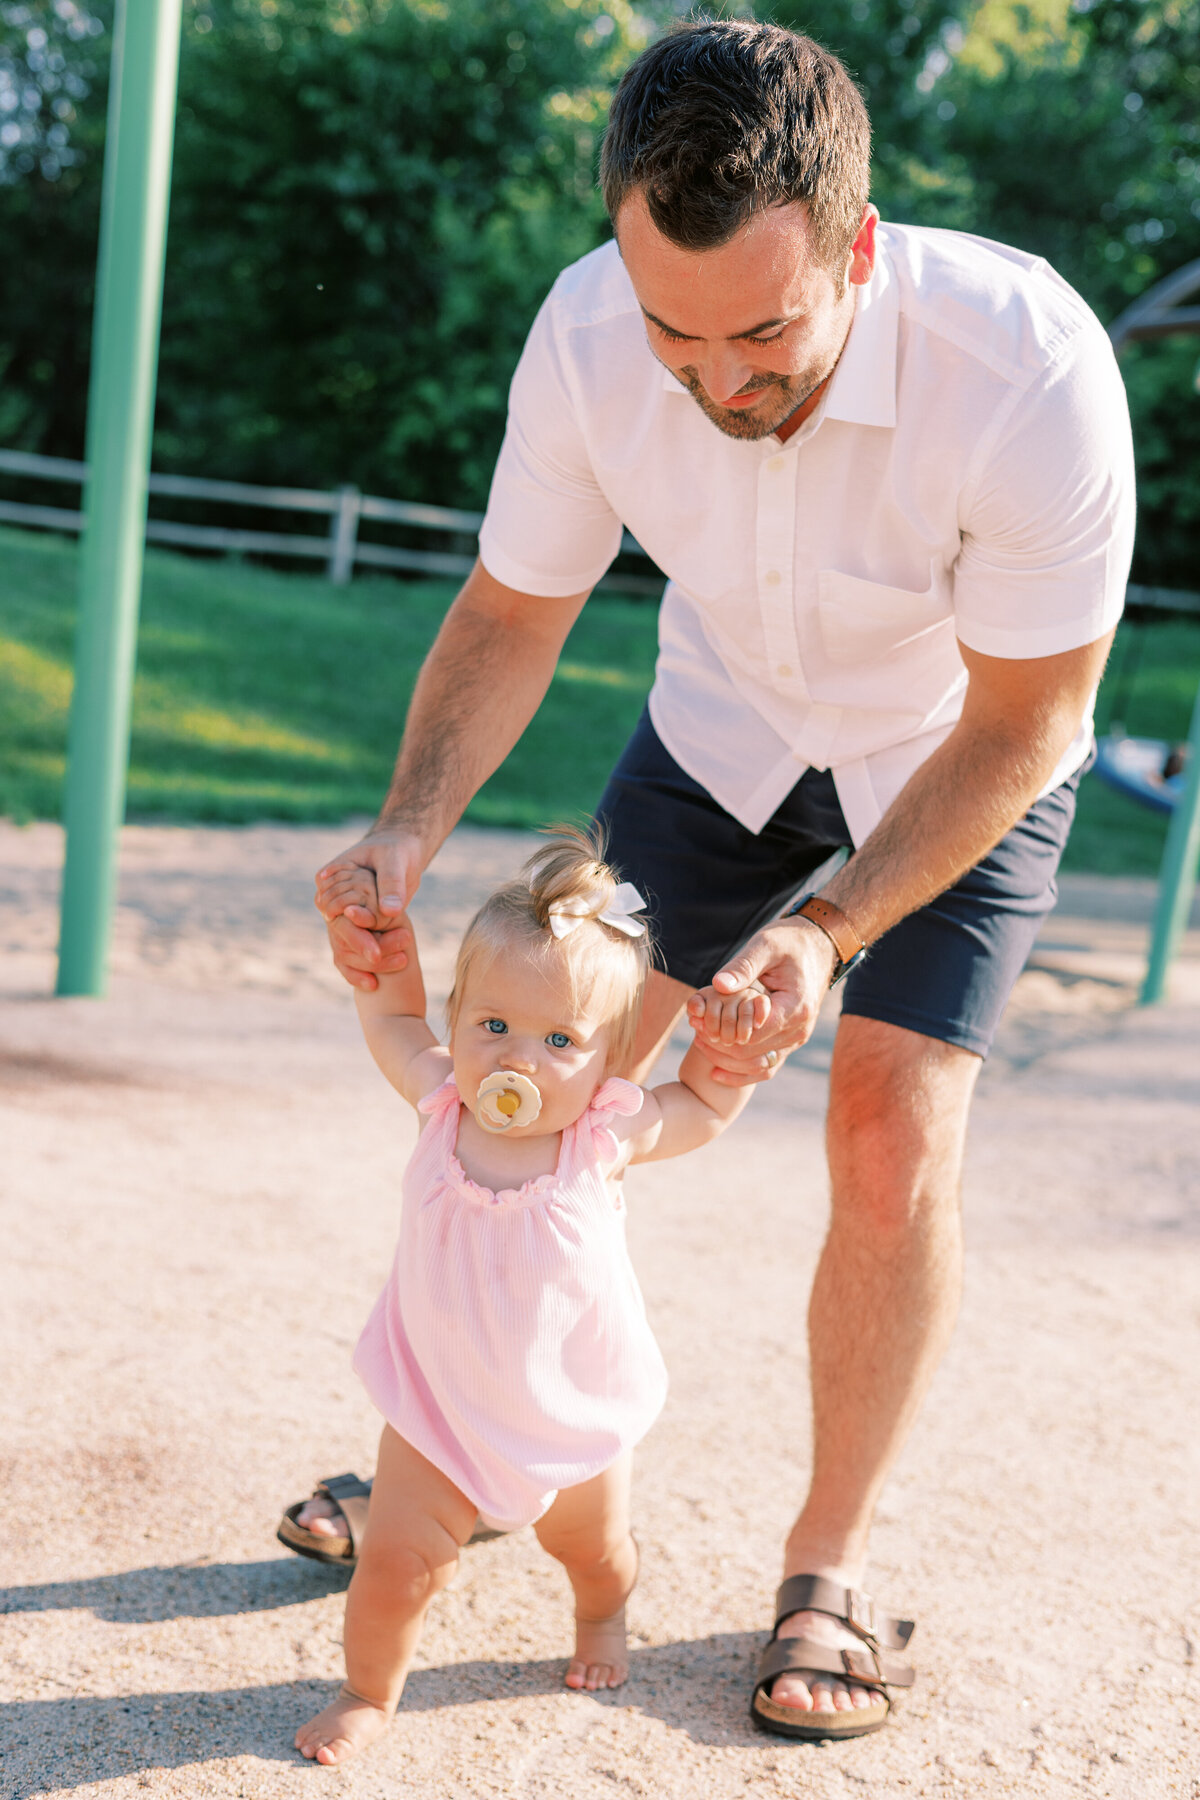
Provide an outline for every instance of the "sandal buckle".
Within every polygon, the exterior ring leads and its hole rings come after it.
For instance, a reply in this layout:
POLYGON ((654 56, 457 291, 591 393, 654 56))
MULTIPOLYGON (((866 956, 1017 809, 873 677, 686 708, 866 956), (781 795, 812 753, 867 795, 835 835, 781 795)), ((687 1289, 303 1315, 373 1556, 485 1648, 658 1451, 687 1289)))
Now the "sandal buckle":
POLYGON ((847 1591, 847 1620, 857 1630, 868 1636, 875 1636, 875 1612, 873 1599, 868 1595, 852 1590, 847 1591))
POLYGON ((869 1648, 843 1648, 841 1654, 846 1672, 849 1677, 874 1683, 880 1682, 881 1676, 877 1658, 869 1648))

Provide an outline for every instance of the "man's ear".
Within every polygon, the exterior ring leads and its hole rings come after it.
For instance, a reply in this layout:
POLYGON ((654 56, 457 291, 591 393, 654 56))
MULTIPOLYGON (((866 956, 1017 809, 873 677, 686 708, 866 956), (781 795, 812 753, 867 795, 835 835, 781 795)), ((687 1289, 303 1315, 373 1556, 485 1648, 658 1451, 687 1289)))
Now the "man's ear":
POLYGON ((864 208, 859 230, 851 247, 848 275, 849 285, 866 285, 872 279, 876 258, 876 229, 880 219, 879 211, 869 202, 864 208))

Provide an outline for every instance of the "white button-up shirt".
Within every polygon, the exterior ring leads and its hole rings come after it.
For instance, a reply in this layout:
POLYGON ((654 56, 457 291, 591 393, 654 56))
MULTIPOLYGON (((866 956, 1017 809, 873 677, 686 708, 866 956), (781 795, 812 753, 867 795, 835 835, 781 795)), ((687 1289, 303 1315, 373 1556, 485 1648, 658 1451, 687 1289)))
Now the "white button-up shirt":
MULTIPOLYGON (((1042 261, 985 240, 940 230, 884 227, 872 282, 858 290, 850 337, 817 412, 788 440, 743 441, 722 435, 649 349, 641 313, 614 242, 565 270, 536 318, 512 384, 508 425, 480 538, 482 562, 498 581, 532 596, 564 596, 591 588, 616 554, 624 524, 667 575, 650 717, 669 752, 728 811, 757 833, 807 768, 831 769, 853 840, 859 844, 960 715, 967 679, 957 642, 992 657, 1037 658, 1081 647, 1104 635, 1120 616, 1133 538, 1133 461, 1125 393, 1106 334, 1082 300, 1042 261)), ((1092 734, 1091 711, 1046 789, 1067 778, 1086 758, 1092 734)))

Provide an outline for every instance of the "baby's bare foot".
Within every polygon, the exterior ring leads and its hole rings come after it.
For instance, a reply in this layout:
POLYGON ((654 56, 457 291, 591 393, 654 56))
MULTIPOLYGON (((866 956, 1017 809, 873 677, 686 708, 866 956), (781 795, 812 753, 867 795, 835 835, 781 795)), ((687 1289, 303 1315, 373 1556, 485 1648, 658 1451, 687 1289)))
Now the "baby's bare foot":
POLYGON ((297 1731, 294 1743, 303 1756, 325 1766, 340 1764, 366 1748, 385 1731, 393 1715, 393 1710, 365 1699, 344 1685, 334 1702, 297 1731))
POLYGON ((626 1680, 629 1670, 624 1606, 608 1619, 592 1620, 576 1619, 576 1647, 565 1677, 565 1683, 570 1689, 591 1690, 617 1687, 626 1680))

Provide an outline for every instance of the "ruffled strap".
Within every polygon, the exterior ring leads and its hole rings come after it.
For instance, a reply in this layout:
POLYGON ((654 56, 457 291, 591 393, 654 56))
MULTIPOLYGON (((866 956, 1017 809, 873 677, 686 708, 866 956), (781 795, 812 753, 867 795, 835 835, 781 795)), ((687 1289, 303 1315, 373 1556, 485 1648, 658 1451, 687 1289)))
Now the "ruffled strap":
POLYGON ((452 1072, 442 1084, 420 1099, 417 1104, 417 1111, 435 1118, 440 1118, 453 1109, 457 1110, 460 1103, 460 1097, 455 1078, 452 1072))
POLYGON ((645 1096, 641 1087, 622 1078, 613 1077, 605 1081, 594 1096, 586 1118, 591 1128, 593 1154, 601 1165, 608 1166, 617 1162, 621 1154, 621 1146, 609 1123, 614 1116, 634 1117, 641 1110, 645 1096))
POLYGON ((593 1097, 589 1111, 593 1113, 604 1113, 634 1117, 641 1109, 645 1098, 644 1091, 640 1086, 622 1078, 613 1077, 604 1082, 593 1097))

